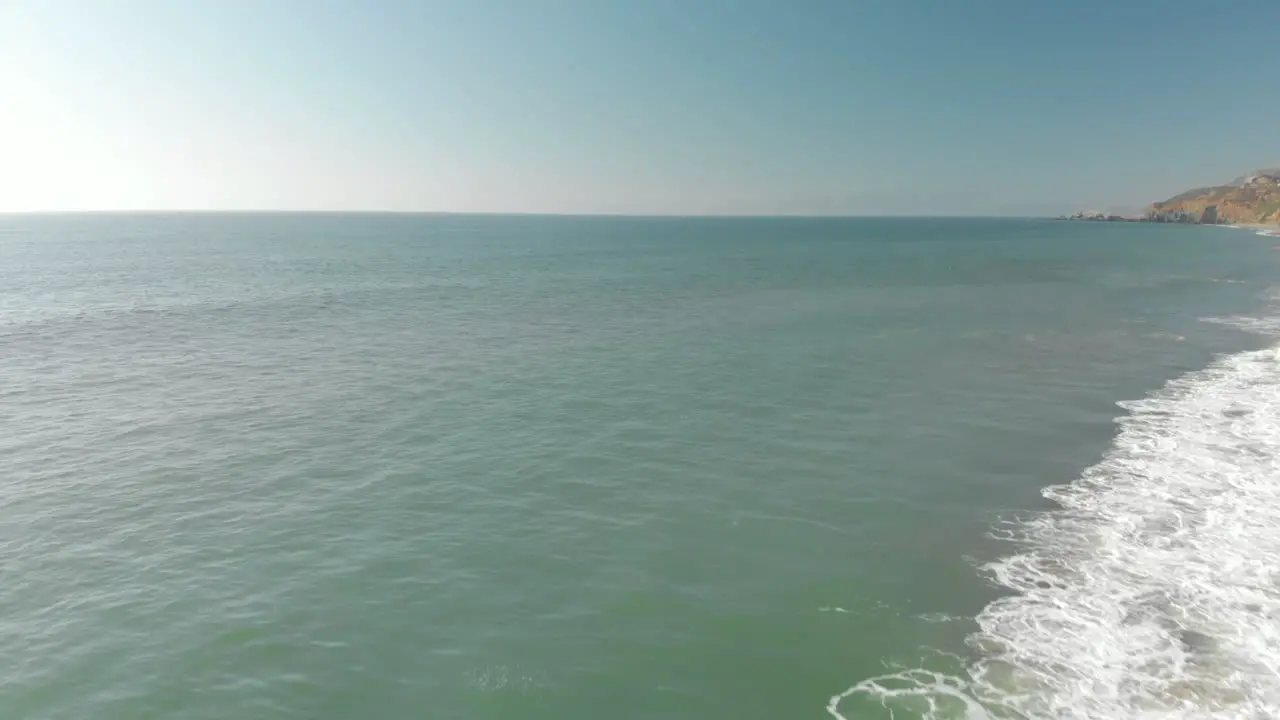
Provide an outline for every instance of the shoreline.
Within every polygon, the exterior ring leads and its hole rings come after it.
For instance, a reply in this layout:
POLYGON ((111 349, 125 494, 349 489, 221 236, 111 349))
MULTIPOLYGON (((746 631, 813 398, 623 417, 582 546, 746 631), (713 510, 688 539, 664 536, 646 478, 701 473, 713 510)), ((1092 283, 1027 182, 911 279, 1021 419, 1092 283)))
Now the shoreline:
POLYGON ((1280 224, 1264 223, 1232 223, 1220 222, 1212 223, 1155 219, 1148 217, 1130 217, 1114 215, 1105 216, 1097 213, 1097 215, 1059 216, 1047 218, 1058 221, 1103 223, 1107 222, 1120 223, 1168 224, 1179 225, 1207 225, 1248 229, 1273 230, 1280 230, 1280 224))
POLYGON ((1210 226, 1254 231, 1257 235, 1265 237, 1280 237, 1280 225, 1257 223, 1211 223, 1164 221, 1145 218, 1129 218, 1117 216, 1099 216, 1091 217, 1087 216, 1079 217, 1060 216, 1052 219, 1059 221, 1075 222, 1110 223, 1134 223, 1184 225, 1210 226))
POLYGON ((1235 229, 1254 231, 1257 236, 1265 237, 1280 238, 1280 225, 1275 225, 1252 223, 1242 223, 1240 224, 1234 224, 1226 226, 1235 229))

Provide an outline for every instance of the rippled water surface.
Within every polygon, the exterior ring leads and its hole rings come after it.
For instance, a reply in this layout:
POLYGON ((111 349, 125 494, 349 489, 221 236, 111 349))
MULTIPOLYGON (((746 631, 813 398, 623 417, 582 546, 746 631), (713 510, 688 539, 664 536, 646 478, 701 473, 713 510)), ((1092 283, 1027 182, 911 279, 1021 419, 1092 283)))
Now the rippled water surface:
POLYGON ((1171 718, 1272 717, 1280 706, 1280 491, 1273 487, 1280 436, 1280 361, 1269 345, 1276 240, 1225 229, 993 220, 728 220, 340 215, 0 216, 0 717, 38 720, 168 718, 531 718, 535 720, 896 717, 1171 718))

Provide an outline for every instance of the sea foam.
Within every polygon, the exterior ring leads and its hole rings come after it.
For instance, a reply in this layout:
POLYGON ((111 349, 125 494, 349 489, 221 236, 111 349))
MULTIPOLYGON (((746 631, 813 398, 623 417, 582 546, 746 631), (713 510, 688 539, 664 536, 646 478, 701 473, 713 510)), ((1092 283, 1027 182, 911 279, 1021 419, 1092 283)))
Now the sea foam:
MULTIPOLYGON (((1176 380, 1144 400, 1121 404, 1127 411, 1110 453, 1073 483, 1044 490, 1061 508, 1001 530, 1021 551, 985 566, 992 579, 1014 593, 990 604, 976 618, 979 629, 969 640, 974 656, 964 672, 947 675, 911 669, 866 680, 831 699, 828 713, 842 719, 842 704, 856 700, 880 704, 900 717, 1107 719, 1280 718, 1280 346, 1225 357, 1207 368, 1176 380)), ((1240 322, 1256 330, 1272 330, 1269 324, 1240 322)))

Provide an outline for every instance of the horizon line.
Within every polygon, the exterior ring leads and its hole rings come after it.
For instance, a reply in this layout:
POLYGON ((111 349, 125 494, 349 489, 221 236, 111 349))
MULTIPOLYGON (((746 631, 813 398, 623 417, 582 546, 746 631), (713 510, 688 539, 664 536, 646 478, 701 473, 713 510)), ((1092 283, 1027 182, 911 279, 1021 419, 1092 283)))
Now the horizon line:
POLYGON ((907 214, 898 213, 870 214, 762 213, 658 213, 467 211, 421 210, 372 210, 252 209, 111 209, 107 210, 0 210, 0 217, 36 216, 175 215, 373 215, 418 216, 510 217, 589 218, 644 219, 1052 219, 1058 216, 1050 214, 1003 215, 907 214))

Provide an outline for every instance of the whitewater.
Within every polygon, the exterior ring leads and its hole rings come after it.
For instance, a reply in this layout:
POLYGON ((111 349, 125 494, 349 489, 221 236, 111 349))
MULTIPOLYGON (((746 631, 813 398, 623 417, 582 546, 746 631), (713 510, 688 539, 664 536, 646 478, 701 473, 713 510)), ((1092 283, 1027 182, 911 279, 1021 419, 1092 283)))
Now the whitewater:
MULTIPOLYGON (((1019 551, 983 567, 990 579, 1011 594, 992 602, 976 618, 978 629, 967 641, 973 653, 963 673, 912 667, 865 680, 829 700, 827 711, 835 718, 847 720, 842 704, 856 699, 899 712, 931 718, 1250 720, 1280 717, 1280 451, 1280 344, 1265 349, 1224 356, 1207 368, 1178 378, 1143 400, 1118 403, 1126 411, 1109 454, 1074 482, 1043 491, 1060 509, 1002 524, 995 535, 1018 544, 1019 551)), ((1271 335, 1280 334, 1280 321, 1274 318, 1205 319, 1271 335)))

